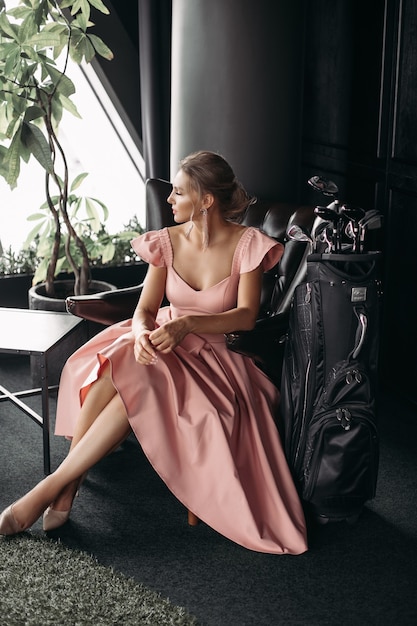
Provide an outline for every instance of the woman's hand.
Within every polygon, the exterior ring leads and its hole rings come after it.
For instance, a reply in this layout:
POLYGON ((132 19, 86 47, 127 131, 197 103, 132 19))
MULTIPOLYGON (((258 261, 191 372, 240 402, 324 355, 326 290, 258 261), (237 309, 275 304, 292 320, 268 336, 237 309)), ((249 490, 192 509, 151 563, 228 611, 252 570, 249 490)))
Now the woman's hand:
POLYGON ((134 344, 134 353, 136 361, 141 364, 148 365, 152 365, 156 363, 157 359, 157 355, 155 350, 150 341, 149 336, 152 331, 148 330, 143 330, 139 335, 135 337, 134 344))
POLYGON ((187 317, 183 316, 167 322, 149 334, 149 340, 151 344, 158 352, 167 353, 171 352, 175 347, 181 343, 181 342, 190 331, 188 327, 187 317))

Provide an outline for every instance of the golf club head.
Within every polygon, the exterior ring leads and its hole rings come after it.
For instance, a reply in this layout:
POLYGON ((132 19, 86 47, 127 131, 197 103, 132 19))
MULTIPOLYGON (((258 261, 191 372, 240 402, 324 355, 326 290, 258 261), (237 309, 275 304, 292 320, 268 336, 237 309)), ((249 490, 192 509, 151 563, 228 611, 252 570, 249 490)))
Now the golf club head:
POLYGON ((339 190, 336 184, 332 181, 324 177, 316 175, 307 180, 307 183, 317 191, 322 193, 327 196, 337 196, 339 190))
POLYGON ((347 235, 349 239, 353 239, 355 238, 355 234, 353 226, 352 221, 348 221, 347 223, 344 231, 346 235, 347 235))
POLYGON ((332 251, 333 244, 332 241, 333 233, 333 229, 329 222, 322 220, 315 229, 313 234, 314 240, 314 251, 322 253, 320 252, 328 253, 332 251))
POLYGON ((314 212, 322 219, 332 224, 332 231, 331 238, 329 238, 330 251, 339 252, 342 246, 341 236, 341 232, 344 224, 345 218, 343 215, 338 212, 338 206, 336 202, 332 202, 329 206, 325 207, 319 206, 314 208, 314 212))
POLYGON ((340 212, 342 213, 350 220, 357 223, 365 216, 365 210, 360 207, 356 207, 348 204, 345 204, 340 207, 340 212))
POLYGON ((313 212, 324 220, 328 221, 335 222, 339 219, 339 214, 333 209, 329 207, 317 206, 316 206, 313 212))
POLYGON ((313 240, 307 230, 301 226, 295 224, 291 224, 288 228, 286 232, 288 238, 295 241, 311 243, 310 244, 312 247, 314 243, 313 240))

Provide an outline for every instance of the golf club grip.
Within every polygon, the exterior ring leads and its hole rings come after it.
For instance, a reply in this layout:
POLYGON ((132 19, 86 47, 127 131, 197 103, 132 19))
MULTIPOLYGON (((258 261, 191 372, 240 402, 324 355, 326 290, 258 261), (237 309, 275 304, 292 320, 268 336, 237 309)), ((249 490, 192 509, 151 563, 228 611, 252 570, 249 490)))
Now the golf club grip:
POLYGON ((356 360, 360 352, 364 343, 368 326, 368 319, 364 312, 362 311, 359 312, 355 311, 358 318, 359 323, 358 328, 356 334, 356 345, 352 353, 352 358, 356 360))

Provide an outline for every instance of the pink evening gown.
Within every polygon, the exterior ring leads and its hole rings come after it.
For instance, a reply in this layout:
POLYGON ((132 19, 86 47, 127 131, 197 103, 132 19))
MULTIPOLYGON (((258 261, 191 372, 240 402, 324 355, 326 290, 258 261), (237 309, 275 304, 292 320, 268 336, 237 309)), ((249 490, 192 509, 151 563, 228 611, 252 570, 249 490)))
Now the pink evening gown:
MULTIPOLYGON (((111 362, 112 380, 124 403, 131 427, 151 464, 176 497, 199 518, 224 536, 251 550, 277 554, 300 554, 307 550, 306 528, 302 508, 285 457, 273 416, 279 400, 279 391, 250 358, 230 351, 226 346, 223 334, 188 335, 171 354, 159 354, 156 365, 142 366, 134 360, 130 319, 106 328, 75 352, 68 360, 62 373, 57 409, 56 434, 71 437, 80 407, 90 386, 100 376, 100 366, 107 361, 111 362)), ((183 281, 173 268, 173 253, 168 229, 147 232, 133 241, 132 246, 144 261, 154 265, 167 267, 166 294, 171 306, 161 308, 157 316, 157 325, 184 314, 216 314, 235 307, 240 273, 249 272, 262 264, 264 270, 273 267, 282 255, 283 246, 250 226, 242 234, 235 251, 230 276, 208 289, 196 291, 183 281)))

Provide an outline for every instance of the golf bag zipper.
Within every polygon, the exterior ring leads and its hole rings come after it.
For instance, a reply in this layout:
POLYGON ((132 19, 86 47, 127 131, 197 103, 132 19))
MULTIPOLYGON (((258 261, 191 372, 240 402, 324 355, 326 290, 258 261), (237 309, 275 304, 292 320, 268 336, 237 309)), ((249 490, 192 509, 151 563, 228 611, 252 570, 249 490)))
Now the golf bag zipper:
MULTIPOLYGON (((312 369, 312 354, 315 354, 315 333, 312 333, 310 344, 307 337, 304 344, 310 347, 305 351, 308 356, 305 371, 305 383, 303 397, 302 410, 300 419, 301 427, 297 439, 297 444, 294 456, 294 460, 293 465, 297 475, 299 471, 298 462, 301 454, 303 453, 306 436, 306 427, 308 423, 306 416, 307 411, 310 404, 310 389, 314 389, 315 385, 314 373, 312 369)), ((305 310, 308 310, 308 320, 305 328, 315 329, 315 320, 313 314, 313 310, 311 306, 311 300, 312 286, 310 282, 306 282, 305 287, 304 302, 305 310)), ((300 338, 296 334, 297 345, 300 338)), ((298 348, 296 353, 299 353, 298 348)))
POLYGON ((342 441, 344 431, 348 438, 350 430, 355 429, 354 435, 366 440, 366 445, 362 448, 368 450, 369 457, 367 461, 364 457, 364 471, 370 482, 366 486, 368 490, 377 482, 375 473, 378 437, 374 417, 374 411, 373 400, 365 404, 359 399, 363 397, 372 398, 369 376, 365 368, 352 359, 350 354, 348 359, 337 364, 330 371, 318 402, 311 418, 305 443, 305 451, 302 469, 300 473, 303 489, 303 498, 311 499, 317 480, 322 460, 321 447, 324 440, 329 444, 329 440, 342 441))

